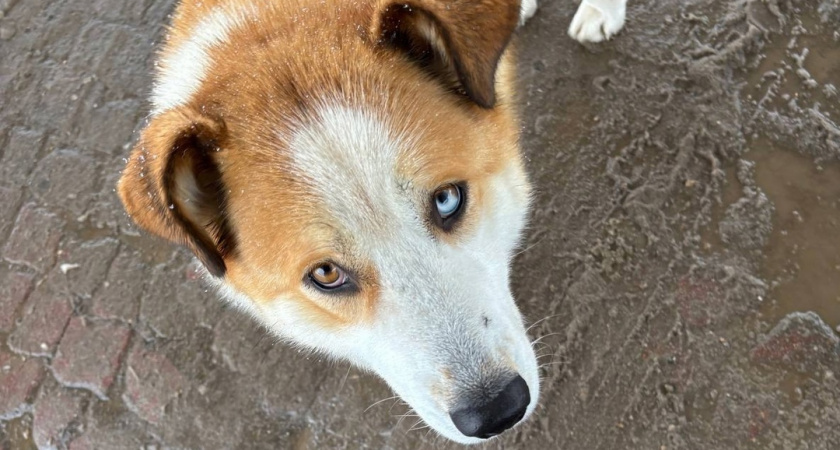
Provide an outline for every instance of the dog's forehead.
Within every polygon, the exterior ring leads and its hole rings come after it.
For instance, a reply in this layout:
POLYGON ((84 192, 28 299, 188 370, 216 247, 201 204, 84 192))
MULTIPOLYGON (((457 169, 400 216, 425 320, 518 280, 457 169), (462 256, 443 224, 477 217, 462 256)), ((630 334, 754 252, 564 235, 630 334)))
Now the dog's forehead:
POLYGON ((297 175, 316 199, 320 210, 330 216, 337 224, 352 228, 351 233, 357 236, 374 232, 398 222, 407 209, 408 193, 398 175, 405 156, 411 149, 406 147, 406 138, 399 131, 391 129, 373 112, 339 107, 326 107, 317 113, 315 120, 295 130, 289 142, 289 154, 291 161, 291 171, 297 175))
POLYGON ((459 182, 471 185, 473 193, 480 193, 482 184, 497 170, 499 157, 489 136, 480 134, 459 116, 450 121, 443 117, 432 117, 432 112, 407 104, 397 111, 373 107, 361 108, 338 104, 321 107, 311 121, 292 132, 288 144, 289 171, 301 182, 311 205, 331 227, 358 246, 368 249, 389 238, 412 234, 428 236, 428 223, 434 191, 442 185, 459 182))

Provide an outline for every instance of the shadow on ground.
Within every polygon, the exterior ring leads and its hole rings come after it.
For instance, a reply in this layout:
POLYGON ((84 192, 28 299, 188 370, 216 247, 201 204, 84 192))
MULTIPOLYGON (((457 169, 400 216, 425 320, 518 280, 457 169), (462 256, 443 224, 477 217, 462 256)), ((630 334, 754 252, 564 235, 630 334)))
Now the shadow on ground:
MULTIPOLYGON (((523 142, 537 193, 529 236, 517 260, 513 286, 539 344, 544 399, 533 420, 487 447, 548 449, 840 448, 840 357, 836 327, 840 326, 840 32, 840 6, 836 0, 630 1, 627 27, 613 42, 586 48, 566 38, 564 30, 576 5, 570 1, 545 2, 518 37, 523 111, 523 142)), ((130 227, 115 196, 114 186, 130 143, 146 112, 153 52, 173 2, 1 0, 0 27, 0 361, 0 448, 341 448, 454 448, 421 428, 381 382, 342 363, 332 363, 275 343, 255 323, 222 305, 201 283, 188 257, 130 227)))

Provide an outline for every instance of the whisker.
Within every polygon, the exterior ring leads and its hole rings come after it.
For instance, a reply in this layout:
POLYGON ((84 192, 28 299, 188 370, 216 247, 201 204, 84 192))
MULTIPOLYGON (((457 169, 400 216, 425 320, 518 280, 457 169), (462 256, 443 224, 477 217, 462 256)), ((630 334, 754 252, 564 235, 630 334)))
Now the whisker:
POLYGON ((429 427, 428 425, 424 424, 424 420, 420 419, 408 430, 407 429, 407 433, 412 431, 419 430, 429 427), (418 427, 419 424, 423 424, 423 425, 418 427))
POLYGON ((514 254, 514 258, 519 256, 523 254, 532 249, 541 243, 545 238, 545 235, 538 240, 534 243, 522 250, 514 254))
POLYGON ((393 407, 397 405, 398 403, 402 403, 404 405, 408 405, 404 402, 402 402, 399 396, 391 397, 396 399, 395 400, 389 408, 388 413, 389 413, 392 411, 393 407))
POLYGON ((538 365, 538 369, 540 369, 551 366, 560 365, 565 363, 565 361, 551 361, 549 362, 538 365))
POLYGON ((526 329, 526 333, 532 329, 534 327, 544 321, 555 317, 560 316, 560 313, 556 314, 553 314, 542 318, 538 320, 533 323, 526 329))
POLYGON ((398 416, 399 418, 395 426, 396 429, 406 417, 419 417, 419 415, 410 413, 414 412, 412 408, 408 413, 398 416))
POLYGON ((348 369, 343 378, 338 389, 338 393, 342 391, 349 376, 350 372, 352 368, 352 365, 348 365, 348 369))
POLYGON ((532 346, 536 352, 541 352, 547 350, 551 350, 552 346, 546 343, 540 342, 537 343, 532 345, 532 346))
POLYGON ((394 396, 382 399, 375 402, 366 408, 363 412, 364 413, 365 413, 373 407, 377 405, 386 401, 396 399, 394 398, 399 398, 399 396, 395 395, 394 396))
POLYGON ((531 344, 532 346, 538 343, 543 339, 547 337, 558 335, 563 333, 557 332, 553 333, 549 333, 542 336, 538 338, 531 342, 531 344))

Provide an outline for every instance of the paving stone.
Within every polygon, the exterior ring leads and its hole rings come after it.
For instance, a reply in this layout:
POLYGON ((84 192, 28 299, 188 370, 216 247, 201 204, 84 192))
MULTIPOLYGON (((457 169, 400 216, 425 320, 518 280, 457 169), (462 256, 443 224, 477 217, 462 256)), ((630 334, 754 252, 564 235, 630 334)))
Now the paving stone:
MULTIPOLYGON (((77 5, 66 5, 54 4, 45 9, 51 14, 44 20, 40 17, 34 19, 36 25, 49 25, 34 37, 34 43, 50 58, 56 61, 66 60, 78 46, 73 31, 80 23, 76 15, 79 11, 77 5)), ((47 88, 46 96, 50 97, 54 95, 50 90, 53 84, 66 84, 66 80, 58 79, 47 88)))
POLYGON ((114 239, 109 238, 91 242, 75 242, 62 246, 58 259, 57 270, 61 271, 66 277, 69 291, 84 297, 89 297, 101 286, 107 275, 111 263, 114 259, 119 248, 119 242, 114 239))
MULTIPOLYGON (((171 448, 202 448, 197 445, 187 445, 167 446, 162 444, 158 431, 150 428, 130 411, 123 409, 116 409, 103 402, 93 402, 89 408, 85 418, 83 434, 74 438, 67 447, 72 450, 106 450, 114 449, 153 450, 171 448), (92 410, 98 410, 95 414, 92 410)), ((214 446, 212 448, 224 448, 214 446)))
MULTIPOLYGON (((38 114, 30 114, 27 121, 32 123, 33 127, 55 130, 55 134, 50 134, 46 148, 51 149, 58 148, 66 140, 66 136, 71 132, 79 132, 72 129, 73 123, 78 120, 80 85, 78 74, 74 72, 74 68, 64 64, 36 64, 37 77, 31 81, 30 88, 17 95, 22 102, 26 102, 31 111, 38 111, 38 114)), ((77 42, 77 30, 68 30, 67 35, 71 36, 65 41, 71 45, 77 42)), ((39 29, 46 33, 56 28, 52 22, 42 27, 36 26, 32 29, 39 29)))
POLYGON ((114 318, 133 323, 137 318, 140 307, 140 298, 143 293, 145 284, 145 276, 148 272, 148 266, 142 262, 138 253, 124 247, 117 256, 112 263, 106 280, 98 291, 93 295, 91 311, 94 315, 104 318, 114 318))
POLYGON ((63 222, 55 215, 43 209, 38 208, 35 204, 29 203, 22 208, 18 216, 11 235, 3 250, 3 255, 6 260, 12 263, 26 265, 41 272, 45 272, 55 263, 57 247, 61 237, 63 226, 63 222))
POLYGON ((12 330, 17 314, 17 309, 26 298, 32 290, 32 286, 33 276, 27 273, 15 272, 10 272, 0 269, 0 332, 6 333, 12 330))
POLYGON ((28 410, 30 406, 27 402, 41 381, 44 372, 41 362, 35 358, 28 358, 12 354, 0 345, 0 420, 6 420, 18 417, 28 410))
POLYGON ((15 314, 18 307, 26 298, 32 290, 32 284, 33 276, 27 273, 17 272, 9 272, 0 268, 0 332, 6 333, 10 331, 15 322, 15 314))
MULTIPOLYGON (((129 218, 116 192, 117 183, 122 173, 120 170, 107 170, 102 175, 102 180, 98 191, 91 194, 92 202, 84 216, 88 225, 93 228, 110 230, 115 233, 122 232, 133 233, 138 236, 137 228, 129 218)), ((130 150, 126 146, 125 150, 111 157, 109 161, 102 163, 108 167, 119 167, 125 164, 124 159, 130 150)), ((149 242, 160 242, 149 238, 149 242)), ((171 254, 172 247, 170 245, 169 249, 171 254)))
MULTIPOLYGON (((115 154, 119 153, 123 158, 126 154, 124 146, 130 143, 132 138, 131 132, 140 118, 141 105, 137 99, 115 101, 108 101, 94 108, 90 106, 85 112, 84 120, 90 132, 81 137, 81 142, 85 147, 104 153, 115 154), (136 111, 136 114, 127 114, 126 111, 136 111)), ((138 38, 133 35, 125 38, 138 38)))
POLYGON ((10 228, 18 209, 21 192, 20 188, 4 187, 0 187, 0 239, 5 237, 10 228))
POLYGON ((89 434, 85 434, 71 441, 68 446, 68 450, 96 450, 98 447, 94 441, 94 440, 89 434))
MULTIPOLYGON (((125 89, 129 92, 140 92, 146 90, 151 80, 149 71, 135 70, 138 65, 142 66, 148 63, 150 44, 146 36, 129 27, 116 27, 108 37, 107 49, 103 49, 104 45, 97 48, 103 63, 97 69, 99 78, 118 85, 120 90, 125 89)), ((91 97, 96 99, 101 104, 108 102, 137 96, 115 96, 109 85, 105 85, 103 90, 99 96, 94 93, 91 97)), ((134 124, 138 123, 146 111, 145 107, 136 107, 131 110, 123 111, 119 114, 130 116, 134 112, 134 124)), ((115 129, 115 132, 127 133, 122 135, 126 138, 130 137, 131 128, 125 129, 115 129)), ((93 127, 99 126, 102 122, 97 120, 88 122, 93 127)), ((165 2, 155 2, 159 4, 151 8, 159 11, 165 2)), ((90 35, 97 34, 95 29, 90 35)), ((124 122, 116 122, 115 124, 121 123, 125 126, 124 122)))
POLYGON ((19 353, 38 356, 51 356, 63 333, 66 325, 73 311, 68 294, 62 292, 60 288, 60 282, 53 276, 37 286, 23 306, 22 319, 8 339, 8 343, 11 349, 19 353))
POLYGON ((123 399, 128 407, 140 417, 148 422, 159 425, 164 418, 166 405, 178 395, 187 385, 185 378, 169 360, 166 356, 153 350, 146 350, 142 344, 137 344, 131 351, 128 357, 128 365, 125 377, 125 391, 123 395, 123 399))
POLYGON ((91 157, 74 150, 61 149, 52 152, 40 161, 31 176, 30 181, 30 189, 41 204, 53 208, 61 208, 67 210, 76 217, 81 217, 90 201, 90 196, 85 194, 95 189, 98 177, 98 171, 96 161, 91 157))
POLYGON ((110 322, 95 322, 79 317, 73 317, 68 325, 51 366, 56 379, 65 386, 88 389, 100 398, 105 399, 119 369, 121 357, 127 346, 132 331, 124 325, 110 322))
POLYGON ((56 385, 54 381, 45 382, 40 391, 38 397, 33 406, 33 412, 34 418, 32 426, 33 440, 40 450, 66 447, 66 437, 61 434, 73 421, 78 419, 81 413, 82 404, 79 396, 69 390, 56 385))
POLYGON ((192 328, 199 326, 213 326, 218 320, 223 307, 216 292, 203 286, 201 280, 189 279, 190 265, 182 257, 169 264, 156 266, 152 270, 152 275, 141 301, 141 320, 154 329, 157 334, 166 337, 173 337, 189 333, 192 328))
POLYGON ((14 128, 10 133, 0 161, 0 180, 9 185, 14 185, 21 186, 26 184, 29 174, 37 161, 37 157, 44 143, 44 133, 40 131, 31 130, 23 128, 14 128))
POLYGON ((219 362, 256 390, 262 409, 271 414, 281 415, 288 411, 304 411, 312 402, 319 392, 311 387, 317 381, 325 378, 335 369, 331 365, 320 363, 308 353, 280 343, 263 327, 256 323, 254 319, 234 309, 228 309, 213 329, 214 334, 211 349, 219 362), (305 368, 303 370, 273 370, 274 361, 283 361, 291 367, 305 368), (284 386, 284 389, 276 389, 276 386, 284 386))

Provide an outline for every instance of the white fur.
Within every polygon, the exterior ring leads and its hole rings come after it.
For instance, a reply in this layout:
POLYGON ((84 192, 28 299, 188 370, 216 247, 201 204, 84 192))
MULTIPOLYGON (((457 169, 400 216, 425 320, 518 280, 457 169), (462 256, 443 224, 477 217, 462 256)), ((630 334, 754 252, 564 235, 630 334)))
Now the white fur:
POLYGON ((191 32, 189 38, 170 53, 164 55, 159 62, 158 74, 151 98, 153 105, 153 116, 188 102, 201 85, 212 62, 209 52, 213 47, 227 41, 230 32, 240 26, 251 17, 256 17, 257 11, 255 5, 248 5, 236 10, 227 10, 220 7, 207 14, 191 32))
POLYGON ((568 31, 570 37, 582 43, 589 42, 599 42, 607 40, 621 30, 625 22, 626 0, 583 0, 580 5, 572 21, 568 31))
POLYGON ((520 25, 523 24, 535 14, 538 6, 537 0, 521 0, 520 19, 520 25))
MULTIPOLYGON (((292 171, 308 183, 316 200, 329 211, 328 226, 335 232, 337 251, 347 261, 367 261, 375 267, 381 292, 371 324, 326 330, 305 313, 296 302, 280 298, 261 307, 230 287, 223 287, 223 292, 240 307, 255 316, 280 337, 352 362, 379 375, 435 430, 449 439, 463 443, 479 443, 481 439, 466 437, 456 429, 449 416, 462 386, 478 384, 497 373, 486 372, 488 367, 523 377, 529 387, 531 400, 526 417, 532 413, 539 400, 539 382, 536 359, 508 285, 510 262, 526 220, 529 193, 524 171, 516 160, 490 183, 485 202, 493 207, 477 220, 479 225, 456 245, 434 237, 424 219, 430 195, 412 185, 411 180, 401 179, 395 166, 401 156, 416 157, 414 144, 424 131, 415 124, 401 130, 374 114, 336 106, 323 108, 318 121, 301 127, 291 139, 292 171), (491 322, 485 327, 484 316, 491 322)), ((312 297, 324 295, 312 289, 312 297)))

